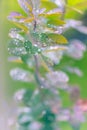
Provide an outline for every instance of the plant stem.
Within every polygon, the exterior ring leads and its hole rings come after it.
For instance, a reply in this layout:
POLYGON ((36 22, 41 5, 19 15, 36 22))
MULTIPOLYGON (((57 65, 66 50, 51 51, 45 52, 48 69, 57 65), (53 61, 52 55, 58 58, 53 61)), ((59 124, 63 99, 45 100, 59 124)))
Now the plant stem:
POLYGON ((33 29, 35 32, 37 24, 35 20, 34 23, 34 29, 33 29))
POLYGON ((39 70, 38 58, 37 55, 34 55, 35 65, 35 76, 36 80, 39 85, 39 88, 42 89, 42 87, 46 87, 45 83, 43 83, 45 82, 41 80, 39 70))
POLYGON ((44 81, 41 80, 39 70, 38 58, 37 55, 34 55, 35 65, 35 78, 38 85, 39 92, 41 93, 41 100, 44 106, 44 96, 45 96, 43 92, 42 88, 45 87, 44 81))
MULTIPOLYGON (((40 78, 39 69, 38 59, 37 55, 34 55, 35 65, 35 76, 36 80, 39 85, 39 89, 41 89, 41 86, 45 86, 44 85, 40 78)), ((34 26, 33 30, 35 31, 37 26, 37 24, 35 20, 34 22, 34 26)))
POLYGON ((66 12, 66 6, 68 2, 68 0, 65 0, 64 6, 63 9, 63 13, 61 19, 64 20, 66 12))
MULTIPOLYGON (((34 55, 35 65, 35 78, 39 86, 38 87, 40 92, 41 92, 43 87, 45 87, 45 85, 44 81, 41 80, 40 75, 39 69, 38 56, 36 55, 34 55)), ((33 27, 34 33, 36 31, 37 23, 38 22, 34 21, 34 29, 33 27)), ((42 99, 44 97, 42 93, 42 99)), ((36 41, 35 40, 35 42, 36 42, 36 41)))
POLYGON ((35 65, 35 73, 36 79, 40 87, 40 89, 43 84, 41 80, 40 79, 39 68, 38 59, 37 55, 34 55, 35 65))
MULTIPOLYGON (((45 85, 43 81, 41 80, 39 70, 38 57, 37 55, 34 55, 35 65, 35 70, 36 68, 35 72, 35 76, 36 80, 39 85, 39 89, 42 89, 41 86, 44 87, 45 87, 45 85)), ((36 31, 37 23, 38 22, 34 21, 34 29, 33 27, 34 33, 36 31)))

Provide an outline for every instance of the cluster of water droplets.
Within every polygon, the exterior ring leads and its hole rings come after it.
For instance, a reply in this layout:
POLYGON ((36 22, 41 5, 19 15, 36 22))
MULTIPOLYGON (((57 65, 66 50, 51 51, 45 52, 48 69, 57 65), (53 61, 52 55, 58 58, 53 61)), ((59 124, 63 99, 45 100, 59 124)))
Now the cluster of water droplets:
POLYGON ((50 41, 50 40, 46 34, 45 33, 35 32, 31 32, 32 38, 38 46, 39 47, 43 49, 45 47, 49 45, 50 41))
POLYGON ((14 39, 10 40, 10 41, 8 45, 8 49, 9 53, 15 56, 20 56, 26 54, 26 49, 24 47, 23 42, 17 39, 14 39))

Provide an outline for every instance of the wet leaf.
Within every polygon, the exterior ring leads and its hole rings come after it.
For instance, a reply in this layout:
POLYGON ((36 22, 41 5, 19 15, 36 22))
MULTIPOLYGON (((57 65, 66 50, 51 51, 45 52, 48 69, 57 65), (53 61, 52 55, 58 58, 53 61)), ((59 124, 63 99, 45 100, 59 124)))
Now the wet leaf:
POLYGON ((47 24, 51 25, 60 26, 65 24, 65 22, 59 19, 48 19, 47 17, 47 24))
POLYGON ((54 122, 55 120, 55 114, 53 113, 49 110, 45 110, 42 116, 41 121, 45 123, 46 124, 50 124, 54 122))
POLYGON ((28 50, 28 53, 31 49, 32 51, 32 43, 29 41, 25 41, 24 44, 24 46, 27 52, 28 50))
POLYGON ((8 20, 13 21, 20 21, 20 19, 24 19, 25 17, 26 16, 22 16, 19 12, 11 12, 8 17, 8 20))
POLYGON ((55 3, 50 1, 46 1, 42 0, 41 3, 41 8, 46 8, 46 12, 47 11, 54 9, 59 7, 55 4, 55 3))
POLYGON ((25 89, 21 89, 19 90, 15 93, 14 98, 16 101, 22 101, 23 97, 24 97, 25 89))
POLYGON ((21 113, 18 117, 18 121, 19 125, 26 126, 27 126, 31 123, 32 119, 31 115, 29 114, 31 113, 21 113))
POLYGON ((63 44, 68 43, 67 39, 63 36, 58 34, 52 33, 50 33, 46 35, 55 43, 61 44, 62 43, 63 44))
POLYGON ((46 78, 49 84, 51 84, 53 86, 57 86, 62 83, 63 84, 68 82, 69 80, 69 78, 67 74, 62 71, 52 71, 54 72, 50 72, 46 74, 46 78))
POLYGON ((23 63, 20 57, 15 56, 12 56, 8 57, 8 59, 9 62, 19 63, 23 63))
POLYGON ((17 27, 21 29, 25 32, 28 33, 30 31, 28 29, 24 24, 16 22, 13 22, 17 27))
POLYGON ((39 39, 42 43, 46 43, 49 42, 48 39, 48 37, 46 33, 42 33, 39 35, 39 39))
POLYGON ((8 45, 8 49, 9 53, 15 56, 20 56, 27 53, 26 52, 26 51, 23 45, 23 42, 17 39, 14 39, 10 40, 10 41, 8 45))
POLYGON ((54 12, 56 13, 42 13, 38 16, 42 16, 49 19, 58 19, 61 15, 63 13, 59 12, 54 12))
POLYGON ((87 0, 78 0, 80 1, 76 0, 75 1, 69 0, 68 3, 69 5, 73 6, 74 5, 75 6, 79 4, 81 4, 85 2, 87 2, 87 0))
POLYGON ((28 89, 30 90, 25 90, 24 95, 23 93, 23 98, 22 99, 25 105, 28 106, 29 106, 31 97, 32 97, 33 93, 34 90, 28 89))
POLYGON ((10 75, 13 79, 14 80, 25 82, 31 82, 33 78, 31 75, 32 74, 24 70, 19 68, 14 68, 16 69, 12 69, 10 72, 10 75))
POLYGON ((83 14, 83 11, 79 9, 77 9, 77 8, 72 6, 71 8, 71 6, 67 6, 67 8, 70 12, 70 10, 73 11, 74 11, 80 14, 83 14))
POLYGON ((30 0, 18 0, 18 2, 22 9, 29 15, 29 12, 32 12, 32 6, 33 8, 32 1, 30 0))
POLYGON ((37 46, 31 45, 33 44, 29 41, 26 41, 24 44, 24 46, 27 52, 31 53, 29 54, 33 54, 40 53, 41 52, 39 48, 37 46))
POLYGON ((34 17, 30 17, 32 18, 26 18, 24 21, 24 23, 30 23, 34 21, 34 17))
POLYGON ((36 54, 41 52, 40 48, 39 50, 37 46, 33 46, 31 52, 32 54, 36 54))
POLYGON ((46 125, 45 123, 45 127, 44 125, 41 130, 54 130, 53 126, 51 125, 46 125))
POLYGON ((75 7, 81 7, 79 8, 83 7, 83 9, 86 5, 87 8, 87 0, 80 2, 75 5, 75 7))
POLYGON ((24 37, 20 34, 19 35, 19 30, 18 30, 14 28, 12 28, 9 33, 9 36, 14 39, 17 39, 23 42, 24 41, 24 37))
POLYGON ((42 103, 38 103, 35 107, 32 107, 32 114, 34 118, 35 119, 39 119, 41 117, 44 110, 44 107, 42 103))
POLYGON ((30 54, 25 54, 27 55, 23 55, 22 54, 21 59, 24 63, 32 66, 32 55, 30 54))
POLYGON ((39 90, 36 90, 33 95, 31 99, 31 103, 33 107, 34 106, 38 104, 41 100, 41 94, 37 91, 39 90))

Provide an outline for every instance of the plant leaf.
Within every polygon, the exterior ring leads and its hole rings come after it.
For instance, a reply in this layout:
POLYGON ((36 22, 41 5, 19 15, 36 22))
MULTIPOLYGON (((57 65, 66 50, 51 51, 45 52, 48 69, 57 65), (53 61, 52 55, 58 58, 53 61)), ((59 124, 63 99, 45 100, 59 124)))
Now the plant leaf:
POLYGON ((24 21, 24 23, 29 23, 33 21, 34 21, 34 17, 30 17, 32 18, 26 18, 24 21))
POLYGON ((30 31, 28 29, 25 25, 15 22, 14 23, 17 27, 21 29, 25 32, 28 33, 30 31))
POLYGON ((21 59, 18 57, 14 56, 10 56, 8 59, 9 62, 19 63, 23 63, 21 59))
POLYGON ((87 0, 85 1, 83 1, 76 4, 75 7, 85 7, 86 6, 87 8, 87 0))
POLYGON ((32 1, 30 0, 18 0, 18 2, 22 9, 29 15, 29 12, 32 12, 32 6, 33 8, 32 1))
POLYGON ((68 5, 73 6, 74 6, 84 1, 85 0, 73 0, 75 1, 69 0, 68 3, 68 5))
POLYGON ((53 13, 43 13, 38 16, 43 16, 43 17, 51 19, 55 19, 59 18, 59 15, 60 17, 62 13, 60 12, 57 12, 53 13))
POLYGON ((83 14, 83 11, 79 9, 77 9, 77 8, 72 6, 71 8, 71 6, 67 6, 67 9, 69 9, 69 12, 71 10, 81 14, 83 14))
POLYGON ((52 33, 50 33, 46 35, 50 38, 50 39, 56 43, 61 44, 63 44, 68 43, 67 39, 63 36, 58 34, 52 33))
POLYGON ((47 24, 58 26, 65 24, 66 23, 62 20, 58 19, 54 19, 50 20, 52 19, 47 19, 47 24))
POLYGON ((46 53, 49 52, 47 53, 52 52, 56 52, 57 50, 57 52, 61 50, 66 50, 68 48, 64 46, 53 46, 49 48, 48 48, 45 50, 44 50, 46 53))
POLYGON ((53 2, 45 0, 42 0, 41 3, 41 8, 46 8, 46 12, 47 11, 57 8, 58 6, 53 2))

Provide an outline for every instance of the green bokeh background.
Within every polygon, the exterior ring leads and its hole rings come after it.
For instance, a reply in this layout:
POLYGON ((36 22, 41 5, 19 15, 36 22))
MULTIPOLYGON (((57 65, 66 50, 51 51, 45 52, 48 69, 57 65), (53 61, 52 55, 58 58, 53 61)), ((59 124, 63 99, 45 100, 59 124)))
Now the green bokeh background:
MULTIPOLYGON (((17 2, 17 0, 7 0, 9 1, 4 0, 0 0, 0 98, 0 105, 1 113, 5 111, 5 107, 3 111, 3 101, 4 99, 7 103, 11 105, 9 106, 10 108, 13 101, 13 95, 16 90, 22 88, 27 87, 31 87, 32 89, 32 85, 30 84, 22 83, 14 81, 10 78, 9 73, 10 69, 16 67, 20 67, 27 68, 27 66, 23 64, 11 63, 8 62, 8 55, 7 44, 9 39, 8 36, 9 29, 12 27, 14 27, 14 25, 7 20, 7 17, 11 11, 17 11, 17 10, 21 12, 22 11, 19 6, 17 2)), ((80 78, 81 77, 77 77, 79 76, 69 74, 70 76, 70 83, 72 83, 74 85, 79 85, 81 90, 81 97, 83 98, 87 98, 87 52, 86 52, 83 59, 79 61, 75 61, 74 64, 76 66, 77 66, 83 71, 84 75, 84 76, 80 78)), ((87 36, 85 35, 84 37, 83 35, 78 33, 74 30, 71 30, 71 31, 68 36, 68 39, 75 37, 73 36, 80 38, 79 35, 82 36, 83 36, 81 40, 82 40, 84 41, 83 37, 84 38, 85 36, 85 42, 87 41, 87 36)), ((67 106, 68 104, 68 97, 67 95, 63 93, 63 97, 62 95, 64 101, 64 105, 67 106)), ((63 128, 62 130, 71 130, 71 128, 65 123, 63 123, 61 124, 63 128)), ((85 124, 87 123, 83 124, 81 130, 87 130, 87 125, 85 124)), ((68 63, 68 59, 65 58, 63 61, 68 63)), ((75 16, 75 18, 78 14, 73 13, 72 17, 73 16, 75 16)), ((68 18, 69 16, 71 17, 70 13, 69 12, 68 18)), ((68 35, 68 32, 67 33, 68 35)), ((67 38, 67 35, 66 36, 67 38)))

